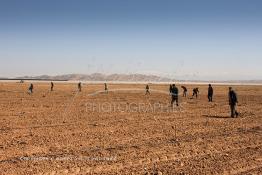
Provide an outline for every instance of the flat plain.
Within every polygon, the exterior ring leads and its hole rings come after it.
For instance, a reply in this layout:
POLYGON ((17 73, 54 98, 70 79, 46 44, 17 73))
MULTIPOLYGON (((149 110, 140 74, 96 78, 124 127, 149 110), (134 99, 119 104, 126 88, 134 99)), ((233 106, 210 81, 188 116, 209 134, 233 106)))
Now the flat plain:
MULTIPOLYGON (((150 84, 151 95, 145 95, 145 84, 109 84, 109 93, 104 93, 104 84, 83 84, 82 92, 77 92, 77 84, 67 83, 55 83, 54 91, 50 91, 50 83, 46 83, 34 82, 34 93, 29 95, 27 91, 29 83, 0 82, 0 174, 6 175, 17 174, 105 174, 195 174, 262 174, 262 86, 243 85, 233 86, 238 95, 239 101, 237 108, 240 113, 239 118, 231 118, 228 103, 228 85, 214 85, 214 98, 211 104, 207 99, 207 85, 186 85, 188 89, 188 97, 179 96, 179 107, 170 107, 169 85, 159 84, 150 84), (193 87, 199 87, 200 93, 198 99, 191 97, 193 87)), ((176 84, 182 94, 181 84, 176 84)))

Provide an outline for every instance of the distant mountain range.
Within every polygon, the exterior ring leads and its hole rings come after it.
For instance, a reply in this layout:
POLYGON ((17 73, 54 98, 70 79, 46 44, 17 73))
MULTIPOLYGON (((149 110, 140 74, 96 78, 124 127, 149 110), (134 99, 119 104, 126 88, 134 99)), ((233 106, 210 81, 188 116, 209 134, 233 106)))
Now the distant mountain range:
POLYGON ((115 81, 134 82, 167 82, 176 81, 173 79, 167 78, 153 75, 135 74, 113 74, 107 75, 99 73, 95 73, 93 74, 71 74, 52 76, 45 75, 37 76, 30 76, 18 77, 15 79, 28 79, 51 80, 60 80, 79 81, 115 81))
POLYGON ((46 75, 34 76, 26 76, 13 78, 9 79, 10 78, 0 78, 0 80, 33 80, 54 81, 102 81, 123 82, 177 82, 177 81, 181 82, 212 83, 234 83, 255 84, 262 84, 262 80, 235 80, 219 81, 193 80, 189 80, 173 79, 154 75, 136 74, 112 74, 108 75, 100 73, 94 73, 92 74, 69 74, 53 76, 46 75))

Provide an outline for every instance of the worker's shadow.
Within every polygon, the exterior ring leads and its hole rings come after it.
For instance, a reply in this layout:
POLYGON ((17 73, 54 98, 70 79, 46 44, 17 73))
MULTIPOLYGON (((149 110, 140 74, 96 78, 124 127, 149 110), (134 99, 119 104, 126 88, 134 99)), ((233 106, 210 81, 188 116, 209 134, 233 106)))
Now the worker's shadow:
POLYGON ((229 116, 215 115, 202 115, 203 117, 212 118, 231 118, 229 116))

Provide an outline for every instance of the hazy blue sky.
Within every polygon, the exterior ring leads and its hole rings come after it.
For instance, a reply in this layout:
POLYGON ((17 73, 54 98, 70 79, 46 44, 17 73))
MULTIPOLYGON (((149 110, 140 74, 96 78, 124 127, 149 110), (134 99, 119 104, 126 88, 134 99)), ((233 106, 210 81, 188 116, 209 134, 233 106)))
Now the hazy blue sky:
POLYGON ((47 74, 51 75, 73 73, 92 73, 96 72, 107 73, 137 73, 154 74, 176 78, 185 79, 262 79, 262 0, 256 0, 120 0, 18 0, 0 0, 0 77, 12 77, 26 75, 36 75, 47 74))

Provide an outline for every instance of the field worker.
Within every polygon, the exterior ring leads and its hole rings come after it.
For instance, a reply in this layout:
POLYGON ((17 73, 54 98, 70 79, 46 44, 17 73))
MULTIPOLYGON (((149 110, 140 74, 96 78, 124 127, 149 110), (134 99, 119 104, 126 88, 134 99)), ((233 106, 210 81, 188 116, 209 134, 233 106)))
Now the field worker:
POLYGON ((108 93, 108 88, 107 83, 104 83, 104 87, 105 93, 108 93))
POLYGON ((172 85, 170 83, 169 91, 171 95, 172 93, 172 85))
POLYGON ((197 99, 199 91, 198 88, 195 88, 193 89, 193 93, 192 97, 196 96, 197 99))
POLYGON ((171 105, 173 108, 173 104, 176 100, 176 106, 178 106, 178 89, 175 84, 173 84, 171 90, 171 105))
POLYGON ((146 95, 149 94, 150 94, 149 87, 148 83, 146 86, 146 95))
POLYGON ((33 84, 31 83, 28 89, 30 95, 31 94, 33 93, 33 84))
POLYGON ((80 81, 78 84, 78 90, 80 93, 82 89, 82 85, 80 81))
POLYGON ((183 97, 186 97, 187 95, 187 88, 185 86, 181 86, 181 87, 183 90, 183 97))
POLYGON ((209 84, 208 91, 208 98, 209 102, 212 102, 213 94, 213 86, 212 88, 211 84, 209 84))
POLYGON ((53 91, 54 85, 53 81, 52 83, 51 81, 51 91, 53 91))
POLYGON ((238 113, 235 108, 236 108, 236 104, 238 103, 237 95, 233 89, 232 91, 232 87, 229 87, 229 94, 228 92, 229 99, 229 103, 231 111, 231 117, 234 118, 236 114, 236 117, 238 117, 238 113))

